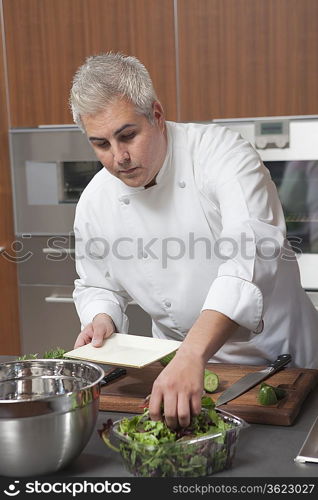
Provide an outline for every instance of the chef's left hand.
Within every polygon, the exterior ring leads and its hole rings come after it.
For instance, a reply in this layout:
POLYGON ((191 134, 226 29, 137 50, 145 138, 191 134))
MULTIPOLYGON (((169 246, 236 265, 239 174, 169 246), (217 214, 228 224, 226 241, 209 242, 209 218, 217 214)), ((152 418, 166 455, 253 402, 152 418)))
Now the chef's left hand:
POLYGON ((166 424, 171 428, 186 427, 190 424, 191 416, 200 414, 201 408, 201 400, 203 389, 203 380, 205 364, 203 360, 195 357, 189 353, 180 350, 169 363, 156 379, 153 385, 149 403, 149 412, 152 420, 162 420, 162 411, 161 406, 163 403, 166 424))

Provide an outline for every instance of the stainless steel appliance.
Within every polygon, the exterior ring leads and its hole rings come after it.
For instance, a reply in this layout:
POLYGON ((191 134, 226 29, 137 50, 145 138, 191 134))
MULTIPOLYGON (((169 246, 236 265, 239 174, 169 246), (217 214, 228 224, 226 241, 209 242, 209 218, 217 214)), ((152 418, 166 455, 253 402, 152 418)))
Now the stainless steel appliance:
MULTIPOLYGON (((10 146, 14 207, 15 240, 12 244, 12 259, 18 263, 21 339, 23 353, 42 352, 58 345, 68 350, 72 348, 81 328, 72 297, 74 282, 77 276, 75 268, 73 226, 75 207, 81 193, 89 181, 102 166, 97 160, 84 134, 76 126, 59 126, 55 127, 40 127, 32 129, 10 129, 10 146)), ((127 311, 131 333, 151 335, 151 320, 141 308, 135 304, 129 304, 127 311)), ((5 255, 10 259, 10 249, 5 255)))
POLYGON ((89 145, 87 140, 77 127, 42 127, 34 129, 14 129, 10 130, 14 207, 15 231, 17 235, 28 233, 34 235, 69 235, 72 230, 76 203, 82 191, 94 174, 102 167, 97 161, 92 149, 89 145))
POLYGON ((238 132, 254 146, 268 169, 277 187, 278 193, 281 200, 285 216, 287 228, 287 235, 296 253, 299 265, 302 285, 318 310, 318 116, 308 116, 267 117, 254 118, 213 120, 213 122, 227 127, 238 132))

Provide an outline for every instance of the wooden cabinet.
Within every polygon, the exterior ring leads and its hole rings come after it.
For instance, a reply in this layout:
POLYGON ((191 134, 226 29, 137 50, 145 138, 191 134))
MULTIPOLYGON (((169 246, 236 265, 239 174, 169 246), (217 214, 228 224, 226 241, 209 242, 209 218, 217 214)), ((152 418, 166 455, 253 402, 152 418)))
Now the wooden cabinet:
POLYGON ((318 113, 318 93, 316 89, 318 74, 318 0, 55 0, 2 0, 3 4, 10 101, 11 123, 13 127, 36 126, 40 124, 57 124, 72 123, 68 102, 72 78, 77 67, 90 55, 111 50, 136 55, 147 67, 152 77, 159 96, 165 108, 168 119, 186 121, 237 117, 312 114, 318 113))
POLYGON ((68 104, 69 93, 74 72, 84 61, 87 56, 109 51, 119 51, 137 56, 146 66, 152 77, 156 88, 169 119, 176 119, 176 73, 173 0, 3 0, 6 47, 10 95, 11 127, 28 127, 43 124, 63 124, 73 123, 68 104))
POLYGON ((0 355, 20 354, 20 348, 19 325, 18 294, 16 263, 9 258, 14 256, 14 252, 11 247, 13 240, 13 227, 12 206, 11 185, 9 161, 8 132, 8 121, 5 82, 4 60, 2 47, 0 44, 0 150, 0 244, 1 250, 6 249, 0 252, 0 316, 1 320, 0 337, 0 355))
POLYGON ((318 94, 317 90, 318 70, 318 0, 178 0, 178 42, 180 120, 187 121, 221 118, 310 114, 318 114, 318 94))

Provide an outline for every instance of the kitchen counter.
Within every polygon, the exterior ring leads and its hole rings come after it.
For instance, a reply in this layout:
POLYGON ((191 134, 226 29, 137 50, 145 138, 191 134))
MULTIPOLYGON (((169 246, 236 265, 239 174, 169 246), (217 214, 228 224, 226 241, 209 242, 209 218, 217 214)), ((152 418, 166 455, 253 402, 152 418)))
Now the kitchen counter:
MULTIPOLYGON (((302 406, 300 412, 291 426, 279 426, 255 424, 249 424, 248 428, 242 430, 239 436, 238 445, 232 468, 216 474, 212 477, 288 477, 292 478, 301 477, 318 477, 318 463, 295 463, 294 459, 298 453, 318 413, 318 385, 307 397, 302 406)), ((115 420, 132 414, 100 411, 94 432, 82 453, 69 467, 54 475, 62 477, 132 477, 122 465, 120 455, 110 449, 104 444, 97 431, 102 428, 102 424, 110 418, 115 420)), ((7 356, 0 356, 0 362, 7 361, 15 358, 7 356)))

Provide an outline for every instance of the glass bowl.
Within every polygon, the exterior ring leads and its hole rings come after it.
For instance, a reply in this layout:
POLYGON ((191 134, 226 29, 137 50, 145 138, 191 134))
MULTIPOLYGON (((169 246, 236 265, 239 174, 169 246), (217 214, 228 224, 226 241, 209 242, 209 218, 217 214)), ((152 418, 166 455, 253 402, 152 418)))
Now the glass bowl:
MULTIPOLYGON (((130 438, 120 432, 119 428, 123 418, 105 426, 104 430, 100 432, 105 444, 120 453, 124 465, 129 472, 135 476, 142 477, 197 477, 208 476, 231 467, 234 459, 240 431, 249 425, 240 418, 218 409, 214 409, 218 416, 226 425, 224 430, 213 430, 198 437, 185 436, 178 440, 157 444, 145 444, 130 438)), ((136 416, 125 418, 131 420, 136 416)))

